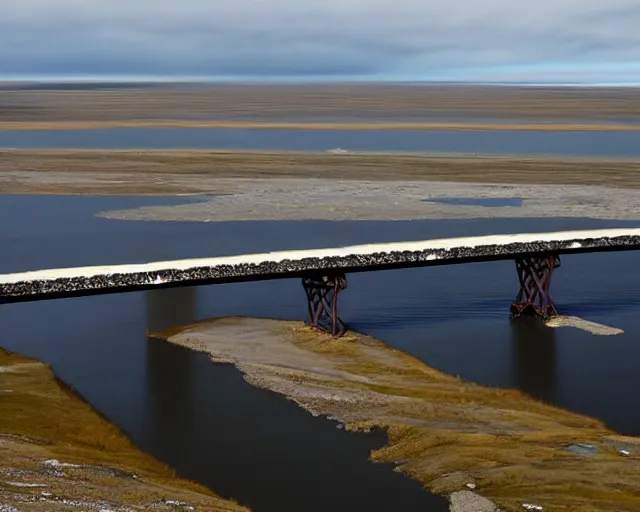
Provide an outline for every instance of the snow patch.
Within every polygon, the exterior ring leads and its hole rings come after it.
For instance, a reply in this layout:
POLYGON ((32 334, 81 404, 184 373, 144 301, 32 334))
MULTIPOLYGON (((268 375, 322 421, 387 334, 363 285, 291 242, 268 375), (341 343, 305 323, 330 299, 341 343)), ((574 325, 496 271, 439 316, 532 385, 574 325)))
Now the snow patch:
POLYGON ((48 487, 48 485, 46 484, 31 483, 15 482, 8 482, 7 480, 6 484, 17 487, 31 488, 48 487))
POLYGON ((195 268, 243 265, 256 265, 269 262, 278 263, 286 260, 298 261, 310 258, 319 259, 346 256, 372 255, 383 253, 462 249, 477 249, 483 247, 500 246, 519 243, 524 244, 546 243, 609 238, 640 236, 640 229, 608 229, 543 233, 527 233, 424 240, 420 241, 371 244, 309 250, 286 251, 219 257, 150 262, 142 264, 132 264, 55 269, 42 270, 0 275, 0 284, 12 284, 22 282, 95 277, 119 274, 153 273, 171 270, 176 271, 188 271, 195 268))
POLYGON ((185 502, 183 502, 175 500, 164 500, 165 504, 177 507, 182 507, 186 509, 187 510, 195 510, 195 508, 194 507, 189 505, 185 502))
POLYGON ((567 327, 572 327, 586 331, 592 333, 590 334, 605 336, 619 335, 625 332, 621 329, 594 322, 583 319, 579 317, 559 315, 550 319, 545 322, 546 326, 554 328, 567 327))
POLYGON ((68 467, 75 468, 80 467, 79 465, 61 462, 55 459, 49 459, 51 460, 46 460, 42 462, 42 465, 49 467, 57 468, 62 467, 68 467))

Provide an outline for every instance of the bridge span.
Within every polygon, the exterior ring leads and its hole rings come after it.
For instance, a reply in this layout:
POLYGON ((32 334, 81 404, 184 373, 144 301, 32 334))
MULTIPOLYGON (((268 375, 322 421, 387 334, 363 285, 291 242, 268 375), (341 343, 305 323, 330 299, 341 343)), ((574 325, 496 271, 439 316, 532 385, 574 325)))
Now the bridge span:
POLYGON ((347 287, 346 275, 350 273, 510 259, 515 261, 520 289, 510 309, 513 315, 532 314, 544 317, 558 315, 550 294, 551 278, 555 269, 560 267, 560 255, 596 252, 640 250, 640 229, 601 229, 597 230, 497 235, 361 245, 333 248, 278 252, 143 263, 40 270, 0 275, 0 303, 13 303, 111 293, 131 292, 168 287, 189 286, 300 277, 307 297, 311 325, 328 331, 334 335, 342 335, 347 329, 338 314, 338 294, 347 287))

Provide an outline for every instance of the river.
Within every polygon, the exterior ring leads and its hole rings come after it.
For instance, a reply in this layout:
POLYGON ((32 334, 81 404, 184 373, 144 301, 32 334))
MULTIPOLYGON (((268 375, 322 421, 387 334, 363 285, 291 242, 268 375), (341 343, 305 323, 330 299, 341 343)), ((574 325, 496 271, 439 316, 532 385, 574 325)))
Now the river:
MULTIPOLYGON (((1 346, 51 363, 57 373, 143 448, 176 468, 180 475, 200 482, 259 511, 336 510, 446 510, 446 504, 390 468, 367 462, 368 451, 384 443, 384 436, 345 433, 330 420, 315 418, 278 396, 247 385, 233 367, 210 364, 206 357, 145 336, 147 331, 215 316, 242 315, 296 319, 305 319, 304 293, 297 279, 70 299, 0 306, 1 346)), ((627 332, 620 337, 599 337, 574 329, 554 329, 508 320, 509 305, 518 288, 513 262, 496 262, 350 275, 349 289, 341 297, 342 316, 353 327, 413 353, 431 365, 481 384, 518 388, 545 401, 605 420, 609 426, 623 433, 640 435, 640 417, 635 391, 640 384, 636 363, 640 355, 640 276, 636 271, 637 253, 614 253, 567 256, 554 278, 553 295, 562 312, 621 327, 627 332)), ((99 211, 178 202, 172 199, 123 197, 0 196, 1 273, 58 266, 131 262, 349 244, 511 232, 636 226, 640 223, 598 221, 585 219, 490 219, 467 221, 174 223, 118 221, 94 217, 99 211)))
POLYGON ((354 151, 444 152, 492 154, 496 153, 571 156, 640 157, 640 131, 575 131, 495 130, 314 130, 262 129, 200 129, 178 128, 115 128, 111 129, 72 130, 0 130, 0 147, 23 148, 140 149, 251 150, 322 151, 338 147, 354 151))

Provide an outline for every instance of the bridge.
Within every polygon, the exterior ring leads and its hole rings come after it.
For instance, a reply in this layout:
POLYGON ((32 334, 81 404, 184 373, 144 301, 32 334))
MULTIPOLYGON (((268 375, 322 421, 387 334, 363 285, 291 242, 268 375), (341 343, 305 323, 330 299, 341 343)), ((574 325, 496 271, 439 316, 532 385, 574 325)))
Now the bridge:
POLYGON ((112 293, 130 292, 161 288, 292 278, 300 278, 307 298, 310 325, 340 337, 348 328, 338 315, 338 296, 347 286, 346 275, 350 273, 500 260, 515 260, 519 289, 511 308, 512 316, 531 314, 545 318, 558 314, 550 293, 551 280, 554 270, 560 266, 560 256, 567 254, 632 250, 640 250, 640 229, 603 229, 599 230, 497 235, 361 245, 322 249, 272 252, 268 253, 130 264, 40 270, 0 275, 0 303, 14 303, 112 293))

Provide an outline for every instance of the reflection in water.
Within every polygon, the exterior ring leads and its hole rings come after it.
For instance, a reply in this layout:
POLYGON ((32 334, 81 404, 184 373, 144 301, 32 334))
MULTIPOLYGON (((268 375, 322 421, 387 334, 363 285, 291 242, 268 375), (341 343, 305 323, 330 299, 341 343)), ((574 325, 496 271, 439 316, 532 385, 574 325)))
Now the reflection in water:
MULTIPOLYGON (((194 358, 180 357, 172 360, 170 373, 167 373, 166 352, 158 339, 148 339, 146 349, 147 396, 148 413, 145 417, 146 421, 146 434, 152 444, 164 442, 160 426, 175 414, 187 420, 195 417, 193 410, 193 398, 196 392, 192 366, 194 358), (177 401, 183 410, 175 410, 175 400, 167 400, 166 396, 182 398, 177 401)), ((160 332, 172 327, 191 324, 196 321, 198 287, 179 287, 166 289, 150 290, 145 292, 146 312, 146 334, 160 332)))
POLYGON ((145 292, 146 306, 146 313, 147 333, 159 332, 174 326, 187 325, 196 322, 197 318, 197 309, 198 287, 179 287, 175 288, 152 290, 145 292))
POLYGON ((511 327, 513 350, 513 365, 515 386, 531 396, 548 403, 555 403, 557 399, 557 377, 556 330, 545 326, 543 322, 536 319, 521 318, 511 321, 511 327))
MULTIPOLYGON (((240 372, 230 365, 213 365, 207 356, 157 339, 148 338, 146 348, 146 394, 143 432, 134 440, 139 446, 172 466, 180 476, 203 483, 223 496, 235 498, 255 511, 312 512, 366 510, 372 512, 385 512, 389 510, 444 512, 448 507, 445 499, 426 493, 420 484, 392 470, 391 465, 373 464, 368 460, 370 451, 385 445, 385 435, 381 433, 367 435, 344 432, 328 419, 316 418, 279 395, 248 385, 240 372)), ((195 321, 198 292, 194 288, 171 290, 154 290, 146 294, 147 330, 152 331, 195 321)))

